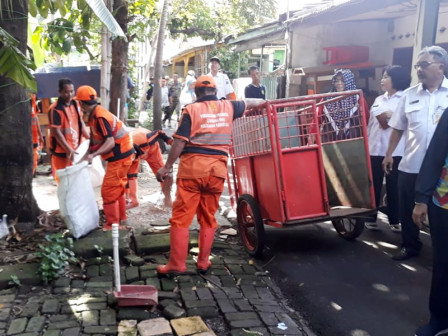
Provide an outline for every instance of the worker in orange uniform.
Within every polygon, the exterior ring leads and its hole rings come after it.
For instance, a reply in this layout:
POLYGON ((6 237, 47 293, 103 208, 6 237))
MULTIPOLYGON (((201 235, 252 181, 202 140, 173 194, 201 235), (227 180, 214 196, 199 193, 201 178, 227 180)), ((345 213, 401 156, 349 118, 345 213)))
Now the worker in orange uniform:
POLYGON ((186 271, 186 260, 188 252, 189 234, 189 227, 195 214, 200 225, 199 242, 199 253, 197 263, 197 271, 202 274, 207 272, 211 266, 209 259, 217 225, 215 214, 218 208, 218 202, 224 187, 224 182, 227 176, 227 160, 231 138, 233 120, 243 115, 245 110, 255 107, 266 102, 261 99, 248 99, 241 101, 218 100, 215 81, 209 74, 198 78, 195 86, 196 102, 186 106, 181 117, 180 125, 173 136, 174 140, 169 155, 165 164, 157 173, 157 179, 161 181, 170 174, 175 161, 180 156, 177 178, 177 190, 172 212, 170 235, 170 257, 167 265, 160 265, 156 268, 159 274, 180 274, 186 271))
POLYGON ((107 161, 106 171, 101 190, 101 194, 103 201, 103 208, 106 219, 104 229, 108 230, 112 229, 112 224, 117 223, 123 228, 127 222, 125 193, 127 181, 127 174, 133 160, 135 152, 130 134, 126 129, 122 122, 114 115, 105 109, 97 103, 97 94, 94 88, 86 85, 79 87, 76 93, 76 96, 80 103, 83 114, 84 120, 90 128, 91 140, 91 146, 85 160, 87 160, 90 164, 95 156, 101 155, 102 159, 107 161))
POLYGON ((31 98, 31 127, 33 147, 33 176, 35 176, 39 155, 38 152, 39 146, 44 147, 45 145, 43 136, 40 127, 39 121, 37 116, 38 108, 36 102, 36 95, 32 93, 31 98))
MULTIPOLYGON (((133 162, 128 172, 128 187, 127 192, 129 200, 127 207, 128 209, 136 207, 139 205, 137 194, 138 192, 138 185, 137 180, 140 162, 140 160, 146 160, 154 174, 156 175, 158 170, 163 167, 164 163, 158 140, 161 139, 168 144, 172 143, 173 139, 160 130, 150 131, 144 128, 138 128, 131 131, 131 136, 136 154, 133 162)), ((162 191, 164 194, 164 203, 167 207, 172 205, 171 196, 172 176, 164 180, 161 184, 162 191)))
POLYGON ((57 101, 50 106, 49 114, 50 130, 50 150, 52 154, 52 168, 53 176, 58 184, 57 170, 62 169, 72 165, 75 152, 81 142, 83 135, 87 140, 89 137, 86 127, 82 119, 82 114, 78 103, 73 99, 75 94, 73 82, 67 78, 59 79, 59 97, 57 101))

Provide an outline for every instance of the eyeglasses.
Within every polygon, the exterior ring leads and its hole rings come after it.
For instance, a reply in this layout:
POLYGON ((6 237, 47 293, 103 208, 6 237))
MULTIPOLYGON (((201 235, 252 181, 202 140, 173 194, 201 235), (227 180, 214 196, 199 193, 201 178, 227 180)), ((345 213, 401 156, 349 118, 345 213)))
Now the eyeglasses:
POLYGON ((417 69, 419 68, 424 69, 428 68, 431 64, 438 63, 442 63, 440 62, 432 62, 422 61, 424 62, 420 62, 414 65, 414 69, 418 70, 417 69))

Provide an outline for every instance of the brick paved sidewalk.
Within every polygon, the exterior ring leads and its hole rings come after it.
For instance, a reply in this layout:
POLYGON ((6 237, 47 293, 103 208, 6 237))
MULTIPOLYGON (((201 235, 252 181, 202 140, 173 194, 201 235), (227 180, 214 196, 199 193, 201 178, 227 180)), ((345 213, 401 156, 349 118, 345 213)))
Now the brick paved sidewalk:
MULTIPOLYGON (((153 234, 144 236, 140 233, 135 233, 135 237, 124 234, 120 237, 122 262, 121 271, 121 283, 151 285, 158 288, 159 307, 116 307, 112 293, 113 285, 113 264, 106 255, 112 255, 111 249, 105 249, 101 258, 91 256, 99 254, 93 243, 101 244, 100 235, 104 235, 105 241, 110 241, 110 234, 95 230, 93 239, 80 239, 75 247, 77 254, 88 257, 84 271, 85 279, 62 277, 49 286, 33 285, 33 280, 24 278, 22 287, 0 290, 0 335, 45 336, 112 335, 259 335, 287 335, 308 336, 312 335, 296 313, 285 307, 285 301, 267 274, 251 261, 235 237, 222 242, 215 238, 211 273, 204 277, 195 274, 194 247, 187 262, 190 274, 172 278, 158 277, 155 269, 158 263, 166 263, 169 246, 169 234, 153 234), (141 251, 150 251, 137 256, 129 248, 133 243, 141 251), (194 316, 193 320, 184 320, 194 316)), ((197 246, 197 232, 190 232, 190 243, 197 246)), ((4 266, 1 273, 9 271, 4 266)))

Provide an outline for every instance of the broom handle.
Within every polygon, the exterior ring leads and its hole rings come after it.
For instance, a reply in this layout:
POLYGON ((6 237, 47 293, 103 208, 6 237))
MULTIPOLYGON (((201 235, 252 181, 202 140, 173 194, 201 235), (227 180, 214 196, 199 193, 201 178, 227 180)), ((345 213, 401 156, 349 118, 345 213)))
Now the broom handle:
POLYGON ((119 264, 119 233, 118 224, 112 224, 112 228, 113 248, 114 270, 116 291, 117 293, 121 293, 120 269, 119 264))

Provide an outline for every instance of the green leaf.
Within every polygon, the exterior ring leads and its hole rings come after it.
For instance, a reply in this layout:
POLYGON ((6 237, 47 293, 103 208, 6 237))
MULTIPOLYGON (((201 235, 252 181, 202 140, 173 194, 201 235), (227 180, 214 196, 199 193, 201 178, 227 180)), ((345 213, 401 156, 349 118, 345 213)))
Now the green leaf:
POLYGON ((11 79, 26 88, 33 92, 37 92, 37 85, 35 80, 30 71, 34 66, 34 64, 24 56, 18 48, 14 47, 8 47, 7 45, 3 45, 0 49, 0 74, 11 79))
POLYGON ((126 40, 126 37, 123 31, 115 19, 107 8, 102 0, 85 0, 90 7, 91 7, 93 11, 97 16, 104 24, 110 31, 114 36, 118 36, 122 37, 126 40))
POLYGON ((29 2, 29 6, 28 8, 31 16, 36 17, 37 15, 37 10, 38 12, 36 4, 34 0, 30 0, 29 2))

